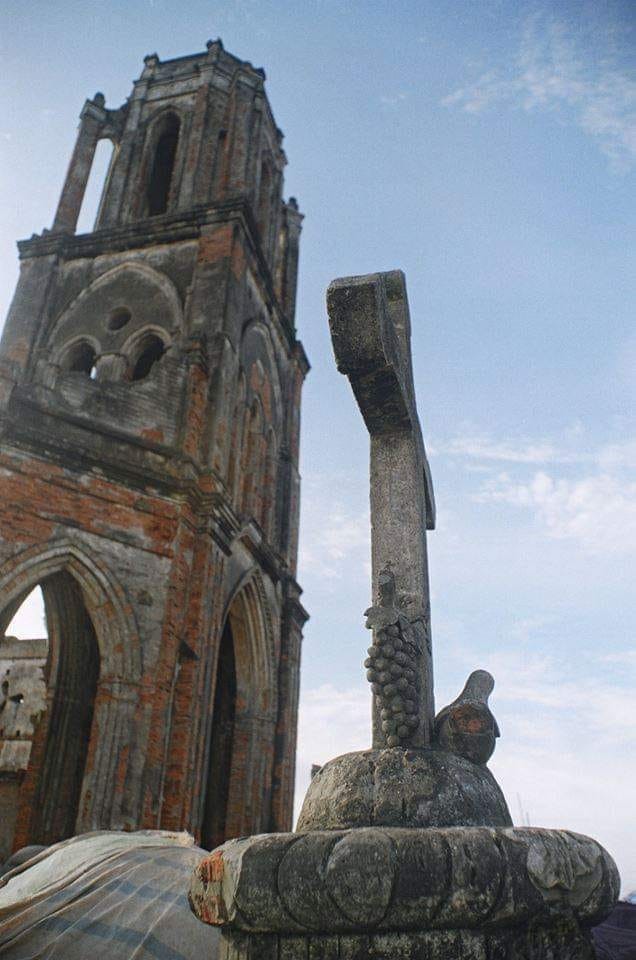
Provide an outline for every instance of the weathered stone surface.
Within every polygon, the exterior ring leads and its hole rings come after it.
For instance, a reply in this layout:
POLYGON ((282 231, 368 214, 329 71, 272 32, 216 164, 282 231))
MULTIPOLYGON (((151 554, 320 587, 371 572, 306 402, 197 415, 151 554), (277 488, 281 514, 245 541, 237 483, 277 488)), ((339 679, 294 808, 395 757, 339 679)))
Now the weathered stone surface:
MULTIPOLYGON (((53 228, 20 243, 21 273, 0 346, 0 636, 31 588, 41 585, 49 624, 49 649, 44 708, 14 710, 9 700, 0 737, 0 853, 36 840, 49 843, 74 833, 98 828, 187 827, 208 847, 229 836, 291 826, 303 609, 296 577, 300 477, 298 472, 301 391, 308 364, 293 324, 301 215, 295 200, 284 201, 282 136, 267 100, 263 71, 233 56, 216 40, 198 54, 166 60, 150 56, 124 105, 108 110, 101 94, 87 100, 53 228), (95 230, 73 235, 96 145, 103 138, 115 144, 95 230), (232 692, 217 702, 215 690, 232 692)), ((11 697, 18 658, 11 658, 11 697)))
POLYGON ((373 828, 298 834, 267 835, 231 841, 215 851, 196 869, 189 896, 193 908, 202 921, 248 932, 291 933, 368 933, 381 930, 412 931, 477 929, 485 933, 503 926, 544 925, 573 919, 585 928, 598 923, 612 908, 619 891, 619 880, 615 865, 603 848, 590 838, 568 832, 526 828, 458 828, 420 829, 373 828))
POLYGON ((364 276, 341 278, 332 282, 327 290, 327 306, 332 339, 338 370, 348 376, 370 436, 370 454, 372 545, 372 582, 375 588, 385 570, 391 570, 398 593, 398 607, 405 608, 414 636, 414 665, 418 723, 398 735, 396 730, 383 730, 382 701, 373 703, 373 747, 404 744, 420 747, 430 744, 434 711, 432 651, 430 629, 430 602, 426 534, 436 524, 433 490, 415 400, 410 347, 410 319, 404 274, 399 270, 364 276))
POLYGON ((465 826, 483 826, 504 827, 512 824, 504 796, 489 770, 456 755, 432 749, 424 750, 388 748, 347 754, 329 761, 311 780, 297 824, 297 831, 344 829, 363 826, 426 827, 465 826))

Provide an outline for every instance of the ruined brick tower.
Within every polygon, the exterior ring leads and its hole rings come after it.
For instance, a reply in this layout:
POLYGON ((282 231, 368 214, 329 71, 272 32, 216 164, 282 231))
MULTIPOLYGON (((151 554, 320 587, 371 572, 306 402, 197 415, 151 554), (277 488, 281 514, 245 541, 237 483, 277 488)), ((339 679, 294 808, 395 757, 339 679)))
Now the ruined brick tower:
POLYGON ((227 837, 291 827, 301 633, 306 617, 295 578, 299 503, 298 449, 301 386, 309 366, 293 325, 301 216, 294 200, 282 201, 284 152, 264 89, 264 72, 228 54, 217 40, 202 53, 166 61, 150 55, 128 101, 120 109, 107 109, 101 93, 87 101, 52 230, 20 243, 21 271, 0 351, 0 847, 49 842, 90 829, 189 828, 209 848, 227 837), (103 137, 114 142, 113 157, 93 233, 74 235, 97 141, 103 137), (36 584, 43 590, 49 638, 21 642, 4 636, 11 617, 36 584))

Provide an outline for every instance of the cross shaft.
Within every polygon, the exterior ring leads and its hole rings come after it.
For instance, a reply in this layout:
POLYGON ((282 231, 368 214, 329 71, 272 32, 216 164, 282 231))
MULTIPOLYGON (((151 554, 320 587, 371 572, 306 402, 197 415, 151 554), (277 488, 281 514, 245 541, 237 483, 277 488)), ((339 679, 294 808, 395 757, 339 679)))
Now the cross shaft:
MULTIPOLYGON (((420 723, 408 742, 414 746, 425 746, 430 743, 434 711, 432 655, 430 635, 430 600, 426 540, 426 530, 435 528, 435 509, 432 484, 416 407, 410 347, 410 319, 404 275, 400 270, 362 276, 337 279, 330 284, 327 295, 330 328, 338 370, 348 377, 370 436, 370 487, 373 584, 376 590, 382 571, 389 570, 395 578, 398 606, 404 609, 417 637, 418 710, 420 723)), ((373 719, 373 747, 386 746, 379 704, 374 700, 373 719)))

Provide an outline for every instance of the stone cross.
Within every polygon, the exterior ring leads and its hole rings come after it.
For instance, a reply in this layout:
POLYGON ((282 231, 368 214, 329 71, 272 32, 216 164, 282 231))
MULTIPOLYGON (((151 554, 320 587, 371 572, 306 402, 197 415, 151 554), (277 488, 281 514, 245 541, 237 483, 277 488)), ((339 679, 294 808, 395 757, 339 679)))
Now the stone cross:
MULTIPOLYGON (((338 370, 348 376, 370 436, 370 490, 372 546, 372 574, 374 589, 381 589, 381 582, 394 581, 397 597, 394 605, 407 616, 416 638, 414 666, 417 677, 417 729, 408 735, 408 744, 418 748, 430 744, 434 712, 432 655, 430 635, 430 603, 426 540, 426 530, 435 528, 435 510, 432 484, 416 407, 410 347, 410 319, 404 274, 397 271, 337 279, 331 283, 326 294, 330 328, 338 370)), ((373 712, 373 747, 387 746, 388 738, 381 723, 383 714, 376 695, 373 712)), ((387 600, 380 595, 377 602, 387 604, 387 600)))

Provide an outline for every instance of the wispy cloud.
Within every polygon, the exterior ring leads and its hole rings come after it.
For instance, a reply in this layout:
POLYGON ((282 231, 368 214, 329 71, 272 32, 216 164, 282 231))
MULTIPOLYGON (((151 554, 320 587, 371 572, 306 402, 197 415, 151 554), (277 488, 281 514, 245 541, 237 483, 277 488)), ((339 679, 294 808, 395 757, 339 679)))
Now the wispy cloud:
POLYGON ((356 570, 364 577, 368 578, 370 574, 370 521, 368 501, 352 507, 346 488, 348 482, 336 476, 320 476, 316 475, 305 486, 303 493, 302 532, 299 563, 304 575, 315 576, 334 581, 355 576, 356 570), (340 488, 342 495, 337 495, 340 488))
POLYGON ((515 440, 505 439, 497 440, 486 434, 469 434, 454 438, 442 445, 436 445, 435 452, 455 456, 468 457, 475 460, 529 464, 540 464, 552 462, 577 462, 586 456, 579 452, 568 450, 552 441, 520 438, 515 440))
POLYGON ((587 553, 624 555, 636 552, 636 483, 633 479, 636 462, 636 441, 630 437, 621 442, 590 449, 576 430, 569 430, 559 439, 519 439, 497 438, 477 432, 465 434, 436 445, 436 454, 465 460, 482 478, 473 498, 475 502, 507 504, 531 512, 550 538, 577 541, 587 553))
POLYGON ((570 119, 595 140, 615 171, 624 171, 636 162, 636 81, 626 68, 623 48, 629 48, 634 38, 626 26, 622 38, 614 25, 600 31, 598 23, 571 25, 548 13, 537 12, 526 19, 518 50, 509 64, 483 73, 475 82, 455 90, 443 99, 443 105, 460 107, 466 112, 476 114, 495 104, 504 103, 525 111, 550 110, 570 119))
POLYGON ((481 502, 503 502, 519 507, 532 509, 545 527, 548 535, 554 538, 575 540, 589 553, 630 554, 636 552, 636 483, 627 481, 605 474, 588 476, 575 480, 554 477, 540 470, 527 482, 518 482, 505 472, 486 481, 474 499, 481 502))
POLYGON ((619 651, 603 655, 598 658, 599 662, 607 664, 611 664, 620 667, 627 667, 636 670, 636 648, 632 648, 624 651, 619 651))
POLYGON ((380 103, 384 105, 394 107, 398 105, 406 99, 406 94, 402 92, 391 95, 384 95, 380 96, 380 103))

